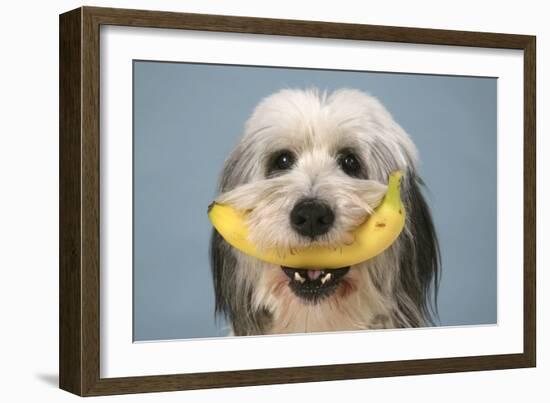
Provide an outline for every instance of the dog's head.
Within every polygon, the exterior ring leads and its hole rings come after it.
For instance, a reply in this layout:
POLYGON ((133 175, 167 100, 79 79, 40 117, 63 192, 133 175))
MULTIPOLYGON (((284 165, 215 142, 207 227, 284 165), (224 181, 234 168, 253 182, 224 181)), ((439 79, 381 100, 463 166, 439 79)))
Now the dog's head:
POLYGON ((405 229, 395 244, 380 256, 361 264, 329 271, 321 267, 308 271, 275 266, 245 255, 231 247, 215 232, 212 239, 212 258, 217 310, 227 314, 236 334, 246 334, 358 329, 378 327, 417 326, 430 322, 429 289, 438 270, 438 249, 430 214, 419 190, 419 180, 416 174, 417 151, 410 138, 376 99, 356 90, 339 90, 329 95, 313 90, 284 90, 262 100, 246 124, 244 136, 227 160, 221 178, 218 201, 248 212, 249 239, 259 248, 274 248, 285 251, 317 244, 335 247, 353 242, 352 231, 367 219, 380 202, 385 192, 388 175, 398 169, 407 174, 402 193, 408 216, 405 229))

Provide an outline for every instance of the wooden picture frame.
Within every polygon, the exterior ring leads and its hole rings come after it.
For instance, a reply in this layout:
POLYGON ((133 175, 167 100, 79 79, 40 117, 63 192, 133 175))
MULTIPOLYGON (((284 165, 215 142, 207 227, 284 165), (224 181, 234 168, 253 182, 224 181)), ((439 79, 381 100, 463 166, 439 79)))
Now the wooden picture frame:
POLYGON ((536 83, 535 73, 536 49, 535 36, 320 22, 102 8, 82 7, 60 15, 60 312, 60 388, 81 396, 101 395, 318 381, 532 367, 536 365, 535 255, 536 225, 535 217, 536 189, 535 137, 536 83), (99 252, 100 184, 99 161, 99 119, 100 29, 102 25, 160 28, 342 39, 524 50, 524 82, 524 245, 523 290, 524 302, 523 353, 496 355, 282 368, 115 378, 100 378, 99 252))

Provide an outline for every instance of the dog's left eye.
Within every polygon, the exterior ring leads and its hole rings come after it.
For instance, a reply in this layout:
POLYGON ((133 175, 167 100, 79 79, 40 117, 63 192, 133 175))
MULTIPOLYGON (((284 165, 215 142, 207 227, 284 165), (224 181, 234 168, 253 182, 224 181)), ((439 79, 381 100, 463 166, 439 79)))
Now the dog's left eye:
POLYGON ((353 153, 347 152, 349 153, 342 154, 338 159, 338 163, 341 168, 344 172, 350 176, 356 177, 360 175, 361 169, 361 165, 357 157, 353 153))
POLYGON ((279 170, 285 170, 291 168, 294 162, 294 158, 293 157, 290 153, 286 152, 285 153, 281 153, 277 158, 275 162, 275 167, 279 170))
POLYGON ((287 150, 283 150, 273 155, 270 161, 268 169, 268 175, 278 172, 283 171, 289 170, 294 166, 295 162, 295 157, 293 153, 287 150))

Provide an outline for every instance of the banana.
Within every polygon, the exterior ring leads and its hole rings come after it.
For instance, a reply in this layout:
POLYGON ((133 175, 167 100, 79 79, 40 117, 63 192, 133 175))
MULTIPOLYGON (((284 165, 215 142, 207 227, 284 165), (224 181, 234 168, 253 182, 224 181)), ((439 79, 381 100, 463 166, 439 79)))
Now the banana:
POLYGON ((285 252, 277 249, 259 250, 248 239, 248 233, 245 214, 227 205, 214 203, 209 206, 208 217, 215 228, 219 233, 229 244, 246 254, 266 262, 287 267, 306 269, 335 269, 357 264, 374 257, 381 253, 395 241, 403 229, 405 222, 405 211, 400 196, 400 186, 403 175, 399 170, 389 175, 389 181, 387 190, 381 203, 367 220, 354 230, 354 242, 349 245, 343 245, 336 248, 317 245, 302 249, 285 252))

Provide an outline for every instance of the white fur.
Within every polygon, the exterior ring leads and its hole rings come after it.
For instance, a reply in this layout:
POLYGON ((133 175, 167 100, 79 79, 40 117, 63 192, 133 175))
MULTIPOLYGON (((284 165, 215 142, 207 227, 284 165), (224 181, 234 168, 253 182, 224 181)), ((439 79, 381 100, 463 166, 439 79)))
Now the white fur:
MULTIPOLYGON (((329 94, 313 90, 283 90, 266 98, 259 104, 246 124, 244 136, 228 160, 218 201, 248 212, 249 237, 261 248, 274 247, 284 251, 309 245, 312 241, 297 234, 290 226, 289 215, 297 201, 306 197, 314 197, 327 203, 335 212, 335 222, 332 230, 313 242, 329 246, 353 242, 352 231, 368 217, 379 203, 385 192, 388 174, 397 169, 407 172, 415 169, 417 158, 416 148, 406 133, 392 118, 378 100, 360 91, 345 89, 329 94), (349 177, 337 165, 337 153, 344 148, 351 148, 357 151, 368 172, 368 180, 349 177), (298 156, 295 166, 288 172, 272 178, 266 178, 265 166, 270 154, 282 149, 290 150, 298 156)), ((400 246, 398 241, 383 254, 371 260, 352 267, 335 294, 315 304, 308 304, 293 294, 288 285, 289 280, 279 266, 268 264, 233 250, 238 265, 234 293, 252 293, 253 309, 266 309, 272 316, 272 324, 264 333, 314 332, 333 330, 348 330, 396 326, 396 320, 406 324, 406 318, 400 316, 398 301, 407 302, 407 295, 397 286, 400 246)))

